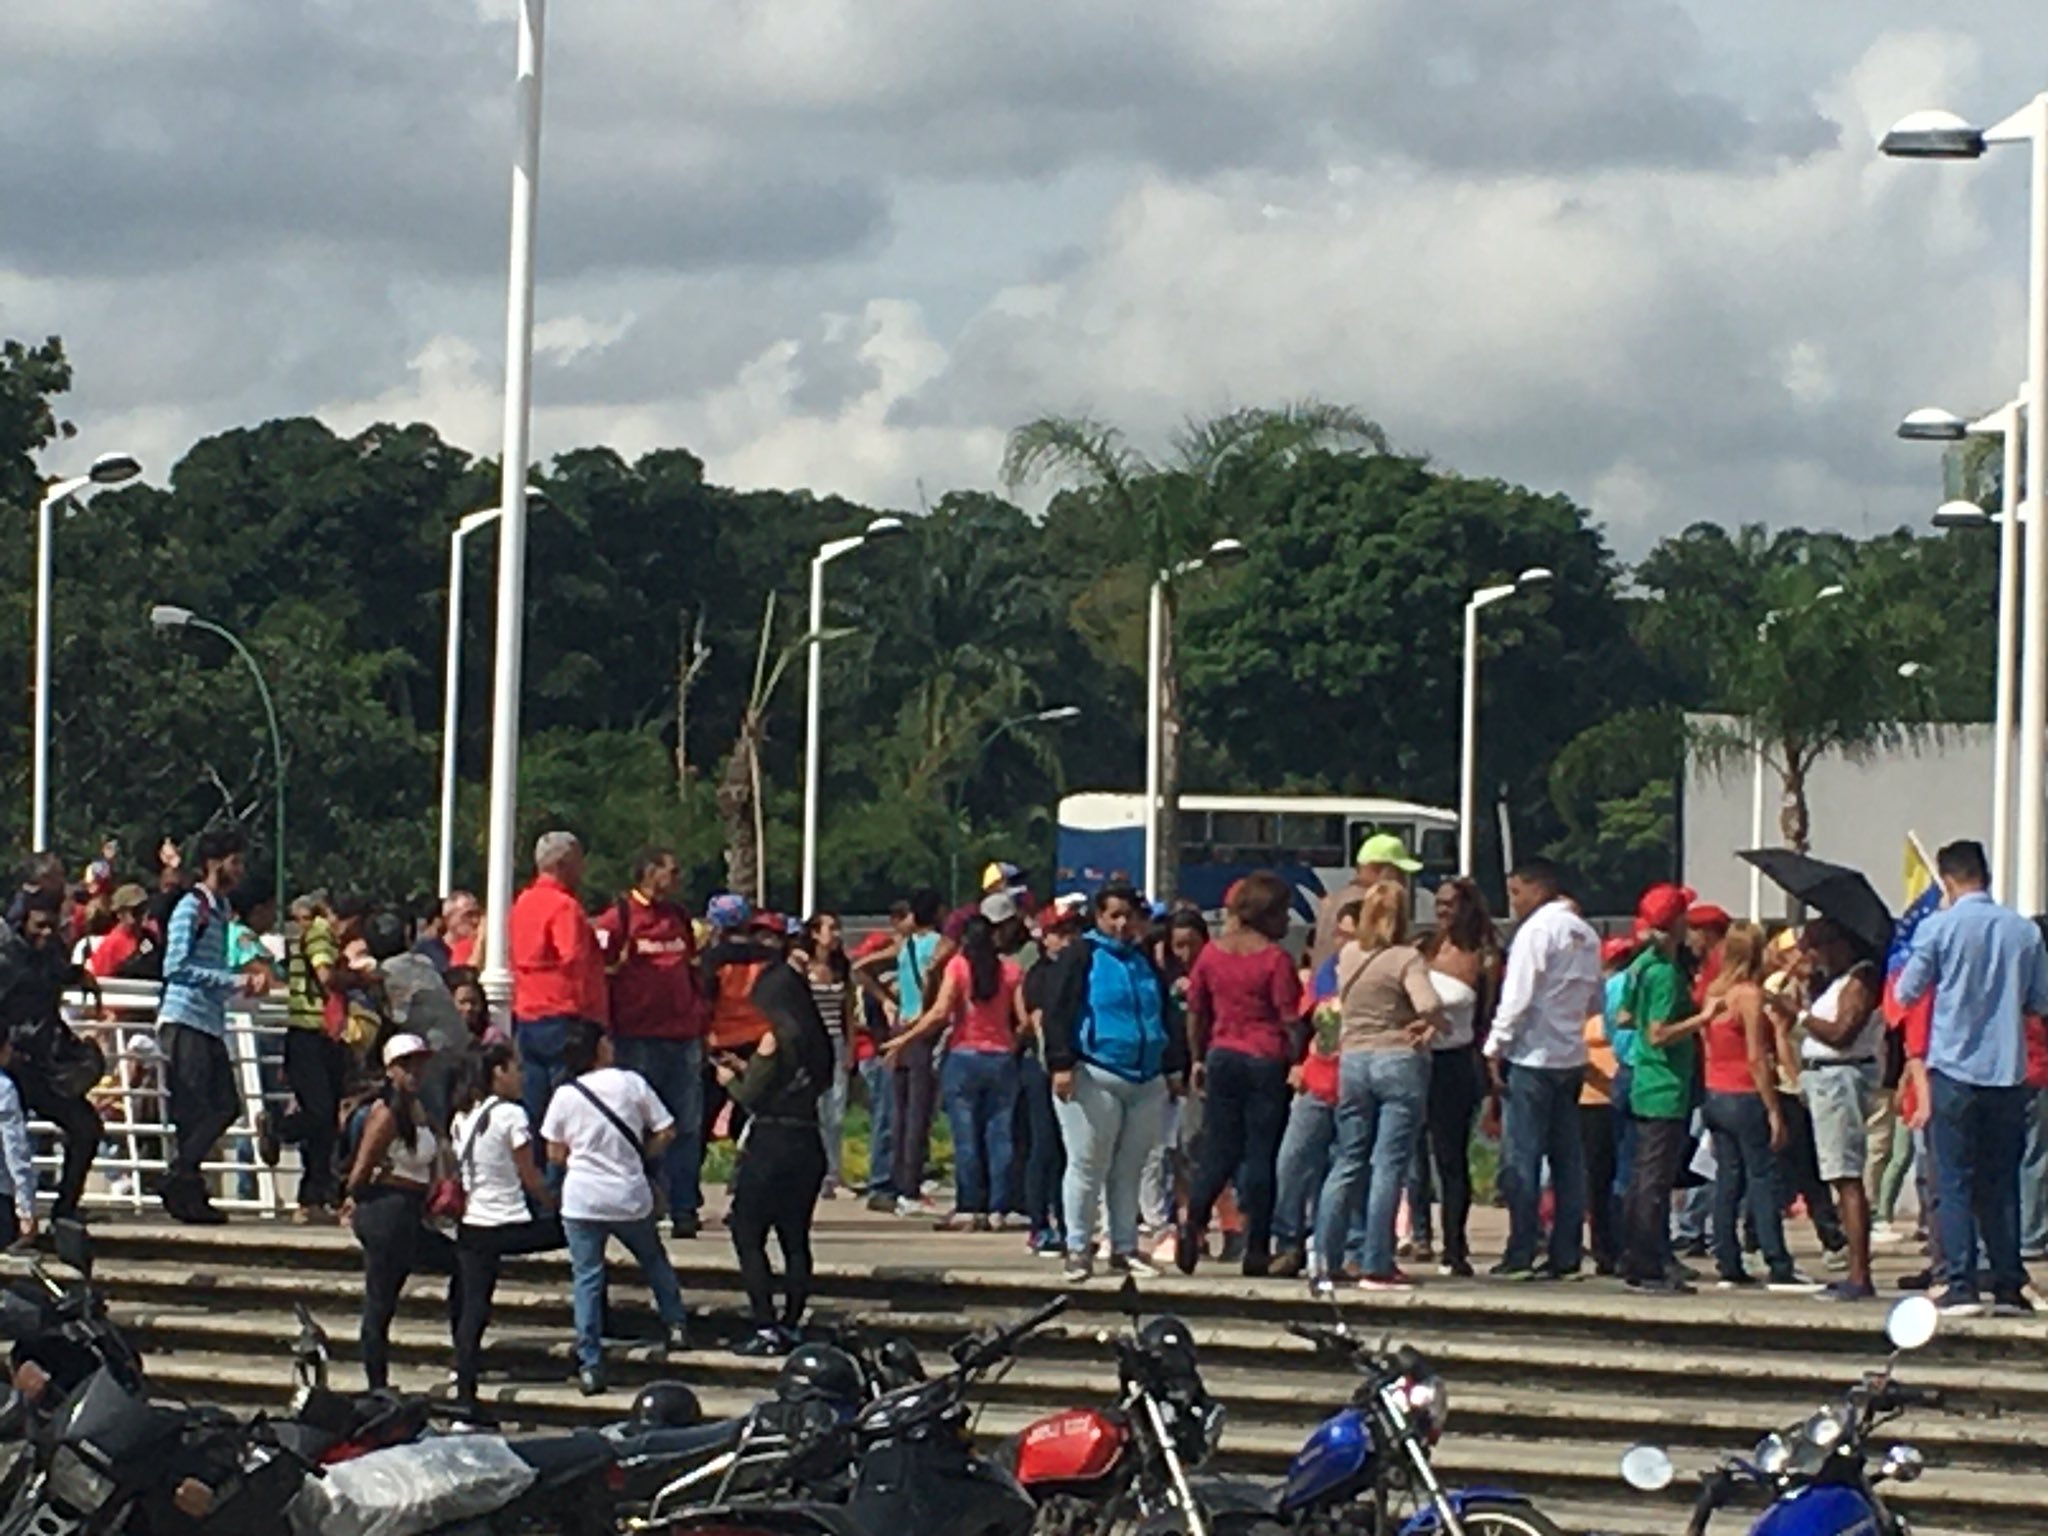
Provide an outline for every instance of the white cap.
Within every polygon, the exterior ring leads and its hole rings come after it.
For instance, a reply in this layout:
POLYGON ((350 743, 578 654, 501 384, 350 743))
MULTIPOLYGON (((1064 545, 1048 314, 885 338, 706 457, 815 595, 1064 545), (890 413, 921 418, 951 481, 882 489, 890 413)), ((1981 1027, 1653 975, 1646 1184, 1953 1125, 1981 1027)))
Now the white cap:
POLYGON ((383 1049, 382 1060, 387 1067, 406 1058, 433 1054, 433 1049, 423 1037, 410 1033, 400 1033, 388 1039, 383 1049))

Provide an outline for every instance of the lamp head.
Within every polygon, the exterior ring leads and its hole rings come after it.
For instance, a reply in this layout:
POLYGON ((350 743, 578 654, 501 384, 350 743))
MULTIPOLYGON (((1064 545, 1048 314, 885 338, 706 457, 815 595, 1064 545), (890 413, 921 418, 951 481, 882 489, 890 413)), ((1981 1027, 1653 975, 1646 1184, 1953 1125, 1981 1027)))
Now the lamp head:
POLYGON ((1899 120, 1882 138, 1879 146, 1882 153, 1890 157, 1916 159, 1975 159, 1981 157, 1986 147, 1985 132, 1945 109, 1918 110, 1899 120))
POLYGON ((150 608, 149 619, 153 626, 162 629, 183 627, 191 623, 195 616, 192 610, 174 605, 159 604, 150 608))
POLYGON ((141 466, 138 460, 132 456, 118 453, 103 455, 95 459, 88 473, 89 479, 96 485, 109 485, 122 483, 140 474, 141 466))
POLYGON ((1036 717, 1039 722, 1053 722, 1070 720, 1079 716, 1081 712, 1079 706, 1058 706, 1041 712, 1036 717))
POLYGON ((1248 550, 1240 540, 1230 537, 1216 539, 1210 546, 1203 557, 1206 564, 1213 568, 1239 563, 1248 557, 1248 550))
POLYGON ((899 517, 892 515, 881 515, 871 520, 864 530, 864 538, 874 538, 901 534, 908 531, 906 523, 899 517))
POLYGON ((1530 567, 1521 572, 1515 581, 1518 587, 1551 582, 1554 578, 1554 572, 1548 567, 1530 567))
POLYGON ((1975 503, 1965 500, 1952 500, 1943 503, 1935 512, 1932 520, 1935 527, 1945 529, 1972 528, 1983 528, 1991 526, 1993 519, 1992 515, 1975 503))
POLYGON ((1959 441, 1967 434, 1969 424, 1961 417, 1946 409, 1938 407, 1924 407, 1911 412, 1902 419, 1895 432, 1900 439, 1912 441, 1959 441))

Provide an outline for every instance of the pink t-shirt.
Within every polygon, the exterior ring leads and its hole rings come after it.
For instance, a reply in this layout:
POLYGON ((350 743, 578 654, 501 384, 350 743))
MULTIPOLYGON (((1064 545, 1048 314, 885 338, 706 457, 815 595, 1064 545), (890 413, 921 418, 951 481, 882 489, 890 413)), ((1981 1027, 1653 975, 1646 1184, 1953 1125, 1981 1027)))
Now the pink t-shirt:
POLYGON ((1294 1032, 1302 1010, 1299 974, 1284 948, 1275 943, 1247 953, 1232 953, 1214 942, 1204 947, 1189 974, 1188 1006, 1209 1021, 1208 1040, 1210 1050, 1224 1049, 1261 1059, 1292 1063, 1295 1059, 1294 1032))
POLYGON ((1022 969, 1013 958, 1000 959, 997 985, 992 996, 984 1000, 974 999, 972 970, 966 955, 956 955, 948 961, 945 974, 954 986, 958 1000, 947 1048, 952 1051, 983 1053, 1007 1053, 1015 1049, 1015 995, 1022 982, 1022 969))

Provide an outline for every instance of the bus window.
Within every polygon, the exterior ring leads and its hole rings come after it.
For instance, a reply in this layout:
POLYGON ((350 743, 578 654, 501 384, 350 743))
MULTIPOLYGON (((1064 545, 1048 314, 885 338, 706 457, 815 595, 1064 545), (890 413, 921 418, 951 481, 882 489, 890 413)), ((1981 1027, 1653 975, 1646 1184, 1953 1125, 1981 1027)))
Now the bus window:
POLYGON ((1275 816, 1255 811, 1218 811, 1211 815, 1212 830, 1209 841, 1218 848, 1253 848, 1270 846, 1277 841, 1274 835, 1275 816))
POLYGON ((1456 832, 1452 829, 1433 827, 1423 832, 1417 856, 1428 871, 1445 875, 1456 874, 1458 849, 1456 832))

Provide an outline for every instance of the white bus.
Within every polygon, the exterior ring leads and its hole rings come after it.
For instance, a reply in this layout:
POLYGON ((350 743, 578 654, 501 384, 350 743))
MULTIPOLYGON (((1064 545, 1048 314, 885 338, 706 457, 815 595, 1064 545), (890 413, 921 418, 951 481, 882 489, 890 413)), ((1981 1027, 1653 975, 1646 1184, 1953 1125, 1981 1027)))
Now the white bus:
MULTIPOLYGON (((1418 897, 1457 870, 1457 816, 1453 810, 1387 798, 1336 796, 1228 796, 1187 794, 1180 797, 1178 820, 1178 890, 1207 909, 1219 908, 1228 884, 1253 870, 1272 870, 1297 887, 1299 909, 1312 917, 1317 897, 1348 882, 1358 845, 1376 832, 1397 835, 1424 868, 1414 881, 1418 897)), ((1124 880, 1141 886, 1144 857, 1143 794, 1091 792, 1068 795, 1059 803, 1055 893, 1091 893, 1109 880, 1124 880)))

